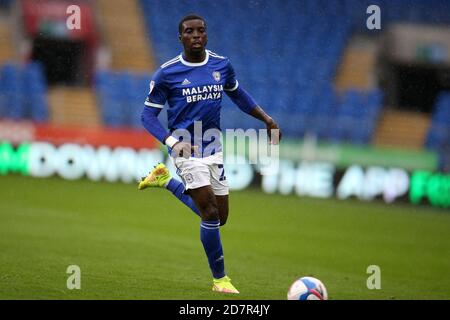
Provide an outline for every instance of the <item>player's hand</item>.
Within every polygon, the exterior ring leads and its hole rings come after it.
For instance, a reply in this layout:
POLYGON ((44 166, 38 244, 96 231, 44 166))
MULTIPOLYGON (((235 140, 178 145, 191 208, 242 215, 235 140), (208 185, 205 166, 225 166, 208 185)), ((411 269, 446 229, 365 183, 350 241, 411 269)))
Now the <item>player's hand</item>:
POLYGON ((176 158, 177 157, 183 157, 187 159, 193 154, 197 154, 198 150, 198 146, 192 146, 190 143, 186 142, 176 142, 172 149, 172 156, 176 158))
POLYGON ((282 135, 281 131, 277 123, 272 119, 270 119, 270 120, 266 122, 267 131, 269 139, 269 143, 272 144, 276 145, 280 142, 282 135))

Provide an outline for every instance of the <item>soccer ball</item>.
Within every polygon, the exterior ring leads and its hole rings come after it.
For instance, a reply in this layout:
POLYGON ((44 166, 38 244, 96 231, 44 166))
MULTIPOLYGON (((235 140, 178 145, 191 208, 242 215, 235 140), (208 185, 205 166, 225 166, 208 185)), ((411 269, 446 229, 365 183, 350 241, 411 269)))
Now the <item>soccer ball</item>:
POLYGON ((323 283, 319 280, 315 278, 311 277, 302 277, 294 282, 291 286, 288 292, 287 297, 288 300, 327 300, 328 296, 327 291, 323 283))

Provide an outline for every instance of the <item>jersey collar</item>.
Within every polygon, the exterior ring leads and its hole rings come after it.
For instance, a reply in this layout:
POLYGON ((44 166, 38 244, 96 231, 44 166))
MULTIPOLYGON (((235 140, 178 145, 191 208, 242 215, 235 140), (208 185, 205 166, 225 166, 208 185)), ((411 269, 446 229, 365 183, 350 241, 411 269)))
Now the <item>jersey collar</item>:
POLYGON ((180 60, 184 65, 192 67, 202 66, 206 64, 207 63, 209 59, 209 55, 208 50, 205 50, 205 59, 201 62, 195 63, 189 62, 185 60, 184 60, 182 52, 180 55, 180 60))

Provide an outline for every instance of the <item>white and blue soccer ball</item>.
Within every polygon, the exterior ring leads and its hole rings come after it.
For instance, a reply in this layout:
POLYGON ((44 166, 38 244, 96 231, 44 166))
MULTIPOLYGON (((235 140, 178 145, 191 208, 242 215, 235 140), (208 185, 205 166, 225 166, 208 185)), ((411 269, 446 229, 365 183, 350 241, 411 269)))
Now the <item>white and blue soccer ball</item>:
POLYGON ((313 277, 303 277, 296 280, 291 286, 288 292, 287 297, 288 300, 327 300, 328 296, 327 291, 324 285, 320 280, 313 277))

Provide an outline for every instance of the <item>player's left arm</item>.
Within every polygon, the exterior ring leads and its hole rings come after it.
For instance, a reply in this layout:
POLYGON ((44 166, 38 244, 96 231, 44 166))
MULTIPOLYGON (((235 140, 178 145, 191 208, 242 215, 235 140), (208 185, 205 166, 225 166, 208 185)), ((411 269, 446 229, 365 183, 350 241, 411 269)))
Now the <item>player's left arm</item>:
POLYGON ((235 90, 231 91, 225 91, 232 101, 244 112, 265 123, 267 130, 271 143, 276 144, 281 140, 282 133, 279 126, 273 118, 263 110, 250 95, 250 94, 240 87, 235 90), (276 130, 278 131, 271 131, 276 130))
POLYGON ((226 84, 224 90, 228 96, 233 102, 235 104, 244 112, 265 123, 270 141, 271 143, 276 144, 281 140, 282 133, 278 125, 274 119, 263 110, 251 96, 246 90, 241 87, 235 77, 234 71, 230 63, 228 65, 228 75, 226 84))
POLYGON ((252 111, 250 114, 255 118, 265 123, 270 141, 270 142, 274 144, 278 144, 281 139, 282 135, 282 133, 279 127, 279 126, 272 117, 267 114, 261 107, 257 105, 252 111))

